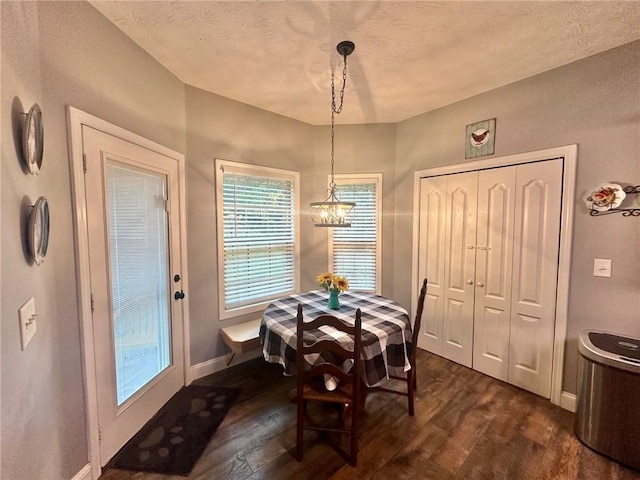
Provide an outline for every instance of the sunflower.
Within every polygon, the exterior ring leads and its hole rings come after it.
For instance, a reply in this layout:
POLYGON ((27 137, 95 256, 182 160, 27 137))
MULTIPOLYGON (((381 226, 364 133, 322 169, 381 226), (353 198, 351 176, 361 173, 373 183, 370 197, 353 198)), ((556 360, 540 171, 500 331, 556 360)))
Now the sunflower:
POLYGON ((333 283, 337 288, 340 292, 343 292, 349 289, 349 283, 346 277, 342 276, 334 276, 333 281, 333 283))
POLYGON ((334 276, 331 272, 326 272, 321 274, 316 277, 316 281, 318 282, 321 287, 327 289, 332 288, 332 284, 334 276))

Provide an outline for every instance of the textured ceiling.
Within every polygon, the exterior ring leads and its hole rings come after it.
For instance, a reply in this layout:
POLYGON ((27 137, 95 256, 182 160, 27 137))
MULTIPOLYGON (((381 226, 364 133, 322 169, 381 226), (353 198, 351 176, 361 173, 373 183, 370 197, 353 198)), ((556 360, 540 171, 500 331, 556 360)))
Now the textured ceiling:
POLYGON ((348 75, 344 110, 335 123, 394 123, 635 40, 640 39, 640 1, 567 2, 545 1, 482 1, 468 2, 446 1, 220 1, 115 1, 91 0, 91 4, 151 55, 185 83, 211 92, 315 125, 330 123, 330 80, 333 70, 341 77, 342 59, 335 49, 340 40, 352 40, 356 46, 354 53, 348 57, 348 75))

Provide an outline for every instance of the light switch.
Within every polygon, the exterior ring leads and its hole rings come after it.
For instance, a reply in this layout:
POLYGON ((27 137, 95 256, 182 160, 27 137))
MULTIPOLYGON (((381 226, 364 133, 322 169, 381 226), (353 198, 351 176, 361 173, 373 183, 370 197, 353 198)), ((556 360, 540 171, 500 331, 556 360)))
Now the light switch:
POLYGON ((594 271, 593 275, 601 277, 611 277, 612 259, 594 259, 594 271))
POLYGON ((19 314, 21 335, 21 342, 22 350, 25 350, 28 344, 36 332, 36 320, 37 314, 35 308, 35 300, 32 296, 19 310, 19 314))

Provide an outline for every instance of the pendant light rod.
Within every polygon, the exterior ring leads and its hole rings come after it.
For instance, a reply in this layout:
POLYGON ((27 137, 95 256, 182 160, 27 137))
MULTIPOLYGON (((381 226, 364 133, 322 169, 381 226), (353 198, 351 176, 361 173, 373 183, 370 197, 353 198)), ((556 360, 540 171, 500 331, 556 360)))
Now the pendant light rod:
POLYGON ((354 42, 348 41, 343 41, 338 44, 336 48, 338 52, 343 58, 344 67, 342 77, 343 83, 339 94, 340 100, 340 105, 336 106, 335 80, 333 73, 331 77, 331 92, 332 96, 331 107, 331 162, 329 192, 329 196, 325 201, 319 202, 310 202, 313 211, 312 219, 315 226, 326 227, 351 227, 350 219, 356 203, 352 202, 343 202, 338 199, 336 193, 336 185, 334 179, 334 169, 335 135, 334 131, 335 123, 335 114, 340 114, 343 108, 347 73, 347 56, 351 54, 355 48, 354 42))

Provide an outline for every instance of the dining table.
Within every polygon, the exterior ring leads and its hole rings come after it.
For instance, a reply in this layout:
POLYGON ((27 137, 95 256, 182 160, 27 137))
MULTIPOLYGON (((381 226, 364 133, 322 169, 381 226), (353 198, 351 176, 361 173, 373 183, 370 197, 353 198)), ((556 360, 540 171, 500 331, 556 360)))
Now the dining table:
MULTIPOLYGON (((411 326, 407 310, 391 299, 371 293, 350 291, 339 294, 339 309, 329 309, 328 304, 329 293, 323 289, 292 294, 274 301, 264 310, 259 333, 262 344, 264 360, 284 366, 284 375, 296 375, 297 311, 298 303, 303 305, 303 321, 309 321, 321 315, 331 315, 351 325, 355 324, 356 310, 360 308, 362 323, 361 345, 362 379, 366 386, 373 387, 380 385, 391 375, 400 375, 411 368, 408 356, 412 342, 411 326)), ((333 327, 321 326, 316 330, 309 332, 310 338, 305 334, 305 342, 329 339, 340 343, 348 349, 353 349, 353 337, 344 334, 340 335, 333 327)), ((306 361, 314 365, 328 360, 321 355, 313 358, 305 357, 306 361)), ((326 381, 327 389, 335 388, 331 381, 326 381)))

